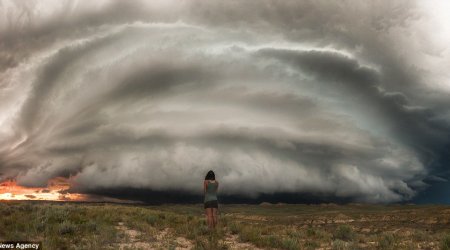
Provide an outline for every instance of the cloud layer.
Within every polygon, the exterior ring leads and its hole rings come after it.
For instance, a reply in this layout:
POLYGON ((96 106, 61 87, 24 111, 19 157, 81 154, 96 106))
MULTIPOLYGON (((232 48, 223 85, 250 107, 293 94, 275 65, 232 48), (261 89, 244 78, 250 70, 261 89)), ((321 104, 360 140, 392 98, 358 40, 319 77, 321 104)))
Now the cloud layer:
POLYGON ((407 1, 368 3, 317 1, 141 1, 98 1, 94 4, 83 1, 1 1, 0 6, 0 145, 0 178, 17 178, 18 183, 27 186, 45 186, 49 179, 60 176, 74 176, 73 189, 82 192, 120 188, 136 188, 160 191, 182 190, 201 195, 201 182, 206 172, 213 168, 221 183, 221 193, 225 195, 242 195, 253 198, 261 194, 306 193, 319 197, 331 197, 368 202, 392 202, 409 200, 426 187, 426 179, 446 180, 447 167, 440 159, 449 152, 450 112, 450 85, 444 65, 450 65, 450 50, 441 43, 450 36, 434 36, 426 28, 431 25, 445 33, 430 7, 407 1))

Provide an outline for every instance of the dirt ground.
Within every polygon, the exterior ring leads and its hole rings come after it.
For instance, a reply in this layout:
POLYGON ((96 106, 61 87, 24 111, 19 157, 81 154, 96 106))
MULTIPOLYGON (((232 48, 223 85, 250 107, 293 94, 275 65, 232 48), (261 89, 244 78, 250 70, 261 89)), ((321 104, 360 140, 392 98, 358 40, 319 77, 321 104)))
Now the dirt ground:
POLYGON ((309 205, 277 204, 263 203, 259 205, 227 204, 219 206, 219 222, 215 230, 208 230, 202 205, 168 205, 154 206, 104 203, 38 202, 0 202, 0 242, 14 240, 41 241, 45 249, 450 249, 450 206, 436 205, 423 206, 413 205, 376 205, 354 204, 341 205, 331 204, 309 205))

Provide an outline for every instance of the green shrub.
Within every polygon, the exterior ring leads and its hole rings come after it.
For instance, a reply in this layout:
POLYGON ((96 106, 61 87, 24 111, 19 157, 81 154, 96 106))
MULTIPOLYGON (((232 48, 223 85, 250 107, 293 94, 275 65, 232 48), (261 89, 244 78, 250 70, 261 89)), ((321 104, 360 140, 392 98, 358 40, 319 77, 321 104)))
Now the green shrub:
POLYGON ((235 222, 233 222, 229 224, 229 229, 232 234, 238 234, 239 232, 239 225, 235 222))
POLYGON ((257 243, 260 241, 261 237, 261 232, 259 228, 251 226, 247 226, 242 228, 239 235, 241 240, 250 242, 257 243))
POLYGON ((446 235, 443 239, 441 243, 441 249, 444 250, 450 250, 450 234, 448 235, 446 235))
POLYGON ((309 237, 311 237, 315 235, 316 234, 315 230, 311 227, 309 227, 306 231, 306 235, 309 237))
POLYGON ((384 233, 379 240, 378 245, 379 243, 379 249, 387 249, 385 250, 391 249, 395 249, 396 238, 395 237, 392 233, 384 233))
POLYGON ((352 241, 355 236, 353 231, 351 227, 347 225, 339 225, 334 234, 334 238, 337 239, 339 239, 345 241, 352 241))
POLYGON ((157 216, 153 215, 147 215, 146 218, 146 222, 152 226, 155 226, 157 224, 158 218, 157 216))
POLYGON ((346 248, 346 242, 338 239, 332 242, 332 249, 335 250, 345 250, 346 248))
POLYGON ((275 248, 279 247, 281 243, 279 238, 273 235, 271 235, 264 238, 265 243, 264 245, 268 247, 275 248))
POLYGON ((293 250, 298 249, 300 248, 298 242, 298 240, 294 238, 284 238, 281 243, 281 247, 284 249, 293 250))

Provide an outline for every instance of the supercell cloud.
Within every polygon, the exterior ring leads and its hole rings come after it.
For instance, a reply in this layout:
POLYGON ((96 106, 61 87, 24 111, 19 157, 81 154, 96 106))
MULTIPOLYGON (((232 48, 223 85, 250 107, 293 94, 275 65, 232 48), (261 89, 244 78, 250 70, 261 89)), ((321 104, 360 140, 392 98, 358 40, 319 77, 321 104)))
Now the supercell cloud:
POLYGON ((368 202, 394 202, 411 200, 434 181, 446 181, 449 174, 445 156, 449 154, 450 114, 450 31, 444 10, 450 7, 443 2, 435 6, 413 1, 154 1, 0 1, 0 179, 14 178, 23 186, 46 186, 49 179, 73 176, 72 188, 80 193, 98 190, 137 188, 153 191, 183 190, 188 193, 201 194, 202 180, 207 170, 214 169, 221 183, 221 194, 254 198, 261 194, 304 193, 314 196, 368 202))

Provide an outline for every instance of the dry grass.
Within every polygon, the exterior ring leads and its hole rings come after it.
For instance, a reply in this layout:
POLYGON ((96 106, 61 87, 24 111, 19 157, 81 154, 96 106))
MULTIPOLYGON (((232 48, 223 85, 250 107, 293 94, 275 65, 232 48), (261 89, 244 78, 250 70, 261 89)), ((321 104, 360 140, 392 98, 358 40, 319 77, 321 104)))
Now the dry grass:
POLYGON ((207 230, 202 205, 174 205, 152 206, 97 203, 25 202, 0 202, 0 240, 17 240, 42 241, 45 249, 450 249, 450 208, 446 206, 428 206, 394 205, 390 206, 358 205, 263 205, 224 205, 220 207, 219 224, 214 233, 207 230))

